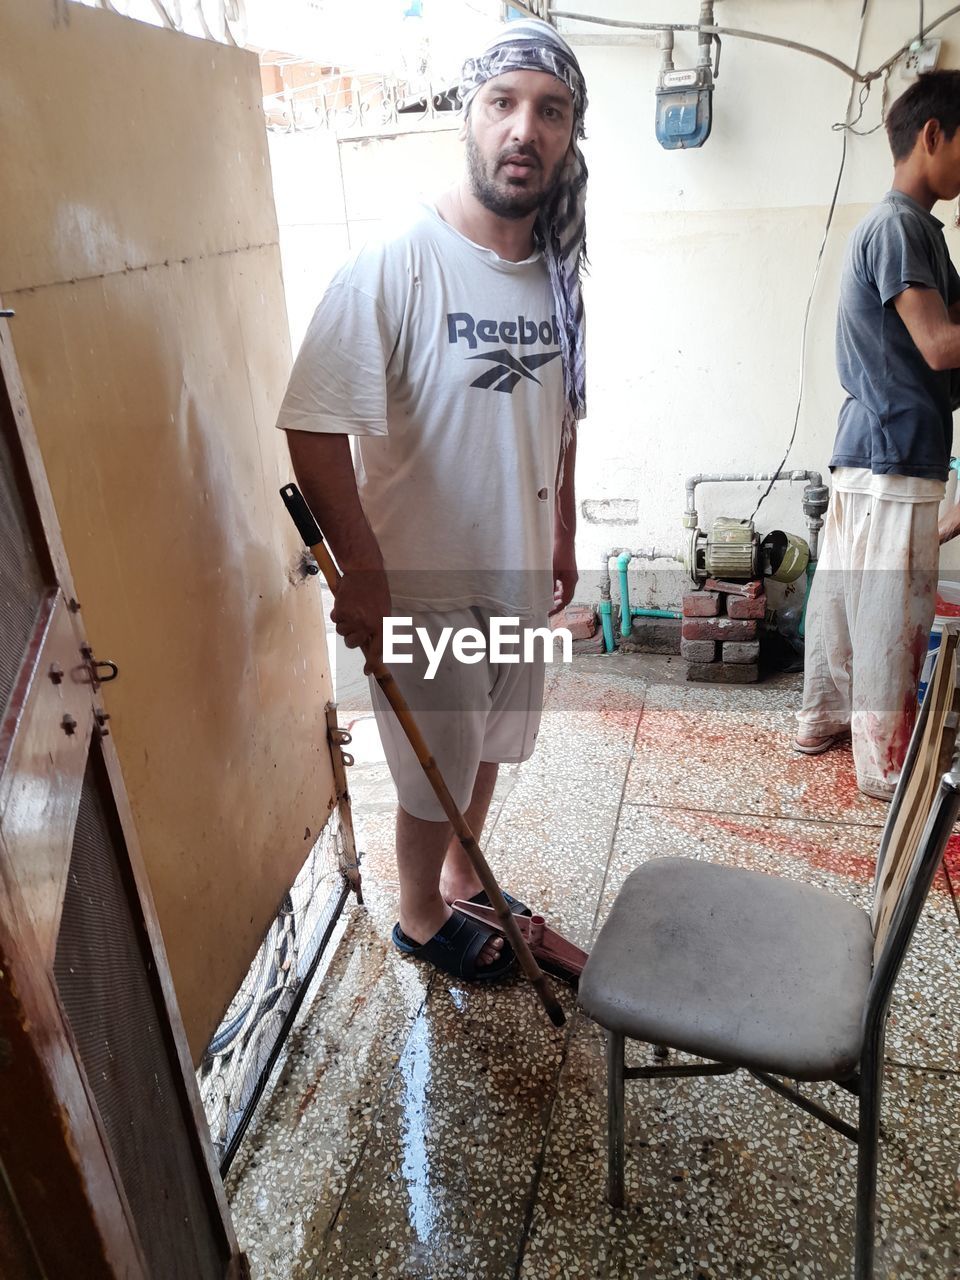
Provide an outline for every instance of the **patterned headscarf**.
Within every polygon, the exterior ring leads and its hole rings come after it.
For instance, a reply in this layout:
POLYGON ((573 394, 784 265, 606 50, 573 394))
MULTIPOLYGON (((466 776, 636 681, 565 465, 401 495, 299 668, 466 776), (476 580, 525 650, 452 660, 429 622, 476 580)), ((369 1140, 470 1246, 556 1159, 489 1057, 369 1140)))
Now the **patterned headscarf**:
POLYGON ((574 117, 570 154, 551 202, 540 209, 536 224, 549 273, 557 311, 566 401, 563 428, 564 449, 570 442, 577 420, 586 416, 585 375, 584 311, 581 293, 581 273, 586 263, 585 205, 588 170, 577 142, 585 136, 584 119, 587 101, 585 81, 573 51, 551 24, 538 20, 526 19, 510 22, 480 54, 464 63, 459 91, 464 117, 468 112, 474 96, 483 83, 497 76, 523 70, 546 72, 561 81, 572 93, 574 117))

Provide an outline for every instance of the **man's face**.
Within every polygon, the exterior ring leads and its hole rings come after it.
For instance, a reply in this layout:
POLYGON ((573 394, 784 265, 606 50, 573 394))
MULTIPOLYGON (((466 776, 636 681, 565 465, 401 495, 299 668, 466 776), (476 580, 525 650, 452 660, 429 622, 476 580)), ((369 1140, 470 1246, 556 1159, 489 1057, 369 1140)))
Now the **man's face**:
POLYGON ((472 102, 466 124, 466 155, 469 180, 473 194, 488 210, 504 218, 521 219, 536 211, 554 193, 569 151, 573 127, 573 100, 568 87, 551 75, 539 71, 518 71, 499 76, 482 85, 472 102))
POLYGON ((947 201, 955 200, 960 193, 960 129, 957 129, 952 138, 948 139, 941 132, 931 158, 931 183, 939 199, 947 201))

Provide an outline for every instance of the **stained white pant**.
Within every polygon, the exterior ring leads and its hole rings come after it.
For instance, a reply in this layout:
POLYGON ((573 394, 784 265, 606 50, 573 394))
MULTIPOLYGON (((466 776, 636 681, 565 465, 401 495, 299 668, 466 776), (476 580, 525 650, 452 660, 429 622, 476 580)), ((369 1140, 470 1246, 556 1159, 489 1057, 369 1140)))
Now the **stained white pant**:
POLYGON ((914 503, 834 490, 826 518, 821 550, 807 609, 805 629, 805 675, 802 708, 798 717, 803 736, 824 736, 850 729, 858 784, 871 789, 892 790, 899 776, 916 713, 917 688, 935 612, 935 597, 939 556, 937 501, 914 503))

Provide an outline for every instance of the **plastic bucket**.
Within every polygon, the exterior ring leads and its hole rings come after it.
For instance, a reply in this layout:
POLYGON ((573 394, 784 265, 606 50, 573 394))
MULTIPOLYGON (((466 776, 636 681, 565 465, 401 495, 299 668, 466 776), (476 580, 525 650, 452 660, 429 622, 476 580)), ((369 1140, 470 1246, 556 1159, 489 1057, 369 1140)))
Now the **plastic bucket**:
POLYGON ((936 608, 937 615, 941 617, 960 618, 960 583, 944 580, 938 581, 936 608))
POLYGON ((928 648, 921 674, 918 689, 918 705, 922 704, 934 667, 935 659, 941 643, 944 622, 960 620, 960 584, 941 580, 938 584, 936 606, 937 611, 928 640, 928 648))

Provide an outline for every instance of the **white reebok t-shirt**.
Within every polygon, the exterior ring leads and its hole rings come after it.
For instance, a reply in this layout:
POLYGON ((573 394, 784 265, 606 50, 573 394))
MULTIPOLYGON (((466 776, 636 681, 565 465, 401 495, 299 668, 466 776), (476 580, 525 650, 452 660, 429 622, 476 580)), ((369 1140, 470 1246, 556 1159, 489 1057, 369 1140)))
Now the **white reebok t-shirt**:
POLYGON ((552 292, 541 253, 515 264, 471 242, 443 221, 431 206, 421 206, 401 230, 362 249, 334 278, 315 313, 294 366, 278 421, 279 428, 355 435, 358 484, 362 505, 382 551, 396 608, 447 610, 483 605, 504 613, 541 614, 551 605, 555 497, 564 400, 561 359, 552 292))

